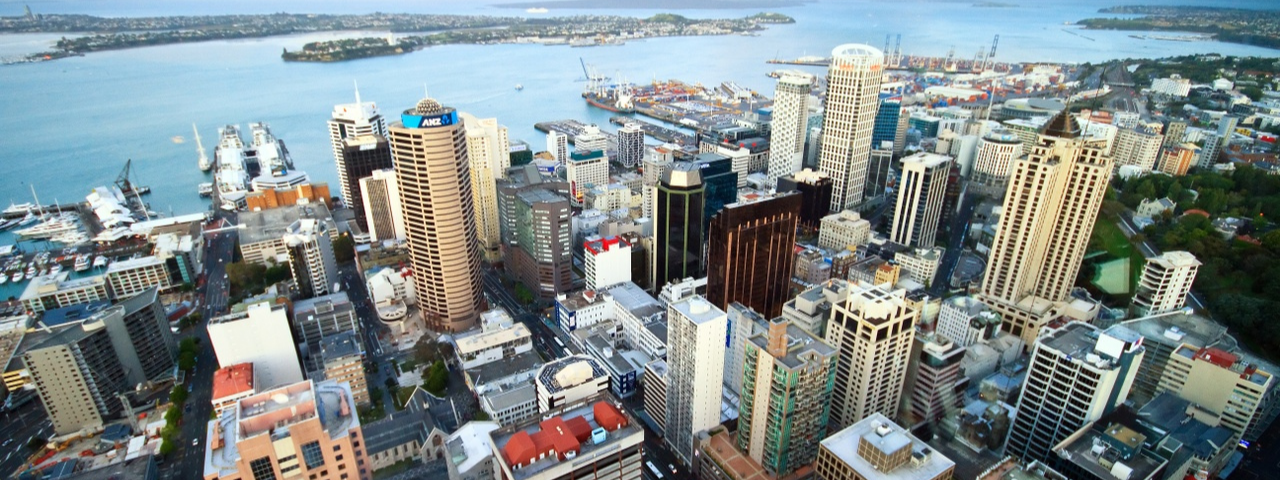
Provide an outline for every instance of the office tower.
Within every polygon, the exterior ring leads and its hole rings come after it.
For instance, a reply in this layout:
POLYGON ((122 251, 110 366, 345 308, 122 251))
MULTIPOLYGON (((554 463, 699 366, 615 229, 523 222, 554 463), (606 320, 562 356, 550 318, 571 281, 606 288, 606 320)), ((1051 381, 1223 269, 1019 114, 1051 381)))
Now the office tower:
POLYGON ((464 132, 455 110, 425 97, 415 107, 404 112, 401 120, 390 127, 390 140, 400 188, 417 300, 428 328, 437 331, 463 332, 473 326, 480 312, 484 310, 480 279, 480 256, 474 213, 475 209, 464 132))
POLYGON ((738 434, 738 448, 763 465, 767 474, 783 477, 804 466, 812 464, 818 453, 818 442, 826 436, 828 415, 836 367, 836 350, 821 339, 785 320, 769 322, 767 333, 758 334, 746 339, 738 434))
POLYGON ((799 221, 800 226, 809 231, 817 231, 820 225, 820 221, 830 213, 830 200, 833 184, 832 180, 824 174, 809 169, 805 169, 792 175, 779 178, 777 188, 778 193, 797 191, 801 194, 801 207, 799 221))
POLYGON ((1122 404, 1126 399, 1145 351, 1141 345, 1141 336, 1126 327, 1117 325, 1104 331, 1083 322, 1072 322, 1047 331, 1034 343, 1025 383, 1016 405, 1017 414, 1010 429, 1004 453, 1029 461, 1048 461, 1052 455, 1051 450, 1068 436, 1122 404))
POLYGON ((804 290, 784 305, 782 317, 794 324, 820 337, 825 338, 826 327, 830 318, 833 305, 845 299, 848 293, 849 283, 842 279, 834 278, 804 290))
POLYGON ((156 289, 152 288, 120 301, 117 305, 123 308, 119 315, 110 314, 101 317, 116 345, 116 349, 130 382, 134 385, 148 381, 161 379, 171 375, 176 362, 177 344, 172 334, 167 316, 156 289))
POLYGON ((618 162, 627 168, 633 168, 640 164, 644 157, 645 153, 645 134, 640 125, 633 123, 629 123, 618 130, 617 134, 618 148, 618 162))
POLYGON ((582 131, 574 137, 575 151, 583 153, 588 152, 606 152, 608 145, 608 139, 599 129, 595 124, 584 127, 582 131))
POLYGON ((738 202, 739 177, 738 172, 734 170, 733 161, 730 157, 716 153, 701 153, 696 156, 693 163, 699 166, 702 184, 706 190, 703 218, 703 231, 706 232, 711 219, 727 205, 738 202))
POLYGON ((1166 121, 1164 129, 1164 138, 1163 147, 1172 147, 1181 145, 1184 141, 1188 124, 1184 121, 1175 121, 1166 121))
POLYGON ((1113 162, 1116 168, 1128 165, 1135 166, 1145 172, 1153 169, 1160 154, 1164 136, 1145 127, 1140 126, 1132 128, 1121 128, 1117 133, 1115 144, 1113 150, 1113 162))
POLYGON ((808 105, 814 79, 809 76, 787 74, 779 78, 776 86, 770 137, 770 154, 767 174, 770 182, 776 182, 779 178, 799 172, 802 168, 805 133, 808 125, 808 105))
POLYGON ((301 300, 292 305, 292 321, 294 336, 299 342, 299 349, 303 362, 304 370, 309 373, 323 371, 323 361, 321 354, 322 344, 325 339, 348 332, 360 333, 361 328, 355 306, 350 300, 347 291, 301 300))
POLYGON ((654 291, 660 291, 667 283, 691 277, 699 277, 702 269, 702 242, 706 194, 701 175, 701 169, 696 163, 676 162, 664 169, 661 180, 656 190, 656 206, 654 228, 653 269, 654 281, 652 285, 654 291))
POLYGON ((884 415, 872 414, 866 418, 822 440, 815 467, 816 479, 821 480, 951 480, 955 467, 955 462, 938 452, 884 415))
POLYGON ((644 409, 661 431, 666 431, 666 392, 669 370, 665 360, 655 360, 646 365, 643 377, 643 403, 644 409))
POLYGON ((314 382, 309 380, 279 386, 240 400, 219 417, 208 422, 204 456, 203 478, 207 480, 302 478, 367 480, 372 478, 366 443, 350 386, 332 381, 314 382))
POLYGON ((1193 163, 1196 152, 1199 148, 1193 144, 1185 144, 1180 146, 1162 148, 1160 154, 1156 170, 1171 176, 1181 176, 1185 175, 1193 163))
POLYGON ((739 302, 770 318, 780 315, 783 305, 789 297, 794 258, 796 229, 801 200, 800 194, 791 193, 748 200, 728 205, 712 218, 707 243, 708 278, 707 299, 721 309, 727 309, 730 303, 739 302))
POLYGON ((904 117, 901 96, 887 93, 879 93, 879 106, 878 106, 873 129, 871 148, 889 150, 899 156, 904 146, 898 143, 906 139, 898 139, 899 122, 900 118, 904 117), (886 147, 884 142, 889 142, 890 146, 886 147))
POLYGON ((324 379, 347 384, 350 388, 356 405, 368 405, 370 401, 367 382, 364 372, 364 345, 357 330, 350 330, 324 338, 320 344, 319 357, 324 379))
POLYGON ((852 425, 875 413, 896 417, 907 370, 916 324, 920 314, 907 306, 904 290, 890 290, 888 285, 850 284, 847 296, 835 305, 826 329, 826 341, 840 351, 830 418, 831 425, 836 428, 852 425))
POLYGON ((1010 169, 1016 159, 1021 156, 1023 143, 1021 139, 1011 131, 1002 128, 993 130, 979 140, 972 178, 977 183, 988 188, 998 196, 1002 196, 1005 190, 1010 169))
POLYGON ((571 225, 572 209, 569 199, 549 189, 529 188, 515 194, 513 214, 515 219, 506 218, 504 222, 515 225, 514 245, 504 251, 507 267, 514 271, 516 278, 543 300, 552 300, 557 294, 572 291, 572 254, 571 225))
POLYGON ((253 363, 258 378, 263 389, 290 384, 302 381, 303 375, 297 352, 292 342, 282 339, 292 339, 286 305, 264 302, 249 305, 244 311, 210 319, 207 328, 210 341, 219 365, 233 365, 243 363, 253 363))
POLYGON ((355 103, 335 105, 328 123, 331 143, 339 177, 340 192, 346 205, 355 206, 352 202, 356 194, 358 178, 349 178, 345 155, 347 148, 345 140, 362 136, 379 136, 386 139, 387 133, 387 125, 374 102, 362 102, 357 87, 355 103))
POLYGON ((1205 135, 1196 166, 1203 168, 1207 168, 1211 167, 1217 163, 1219 155, 1223 145, 1223 138, 1211 133, 1205 135))
POLYGON ((723 373, 723 383, 726 390, 733 396, 737 396, 741 393, 743 384, 743 369, 747 339, 757 334, 766 332, 770 321, 754 310, 738 302, 733 302, 725 309, 727 317, 728 331, 725 354, 725 367, 723 373))
POLYGON ((944 300, 941 305, 935 330, 938 334, 946 337, 962 347, 968 347, 984 342, 993 338, 999 333, 1001 325, 1001 318, 999 314, 991 310, 987 305, 972 297, 966 296, 956 296, 944 300))
POLYGON ((584 242, 585 259, 586 289, 591 290, 596 290, 626 282, 632 281, 632 245, 624 238, 617 236, 609 236, 602 238, 584 242))
POLYGON ((656 191, 663 172, 673 161, 673 155, 670 150, 663 148, 653 148, 648 150, 643 161, 642 184, 642 216, 651 219, 656 218, 654 211, 656 191))
POLYGON ((466 113, 460 113, 459 117, 466 133, 467 158, 469 162, 471 189, 474 199, 476 229, 480 244, 481 253, 486 261, 491 263, 499 261, 501 256, 501 243, 497 201, 496 181, 504 177, 510 166, 510 147, 507 128, 498 124, 496 118, 481 119, 466 113))
POLYGON ((1067 300, 1079 269, 1110 178, 1112 161, 1098 148, 1086 146, 1080 137, 1078 124, 1068 113, 1061 113, 1049 122, 1028 154, 1014 161, 1003 203, 1003 211, 991 248, 980 299, 1002 314, 1008 331, 1033 343, 1040 328, 1049 318, 1042 314, 1045 305, 1067 300))
POLYGON ((961 363, 967 349, 940 335, 920 332, 915 338, 904 389, 902 422, 914 428, 926 423, 933 424, 963 407, 964 395, 960 383, 963 378, 961 363))
POLYGON ((331 234, 326 223, 311 219, 301 219, 289 225, 282 239, 287 249, 290 268, 300 296, 306 298, 329 293, 338 279, 338 272, 331 242, 331 234))
POLYGON ((1136 316, 1155 315, 1173 311, 1183 308, 1201 262, 1191 253, 1183 251, 1169 251, 1147 259, 1134 295, 1132 303, 1136 316))
POLYGON ((351 183, 349 192, 343 191, 343 198, 344 204, 353 209, 357 221, 365 231, 369 230, 366 218, 366 203, 359 185, 362 180, 379 170, 392 169, 393 163, 390 152, 390 147, 385 138, 379 135, 373 134, 349 137, 342 140, 342 166, 344 170, 342 178, 351 183))
MULTIPOLYGON (((605 150, 584 150, 580 148, 569 156, 566 166, 566 179, 569 183, 571 198, 575 205, 582 205, 585 193, 592 188, 598 186, 602 187, 609 184, 609 165, 605 150)), ((577 145, 581 147, 581 142, 577 145)))
POLYGON ((855 249, 860 245, 866 244, 871 234, 870 222, 862 218, 857 212, 850 210, 845 210, 825 216, 820 221, 818 246, 822 248, 833 252, 848 249, 855 249))
POLYGON ((496 473, 490 477, 511 480, 640 480, 645 469, 642 454, 644 447, 644 428, 633 418, 617 407, 619 400, 606 394, 590 399, 591 403, 560 409, 544 418, 535 418, 510 426, 490 431, 485 443, 492 449, 496 473))
POLYGON ((855 208, 863 201, 872 132, 879 106, 878 96, 882 75, 882 52, 868 45, 847 44, 834 48, 827 76, 827 92, 819 161, 820 170, 829 174, 834 182, 832 212, 855 208))
POLYGON ((568 160, 569 155, 568 140, 568 136, 558 131, 553 130, 547 133, 547 150, 558 163, 563 164, 568 160))
POLYGON ((1255 442, 1268 425, 1265 402, 1275 402, 1273 390, 1276 384, 1272 373, 1263 370, 1246 359, 1215 347, 1197 347, 1183 343, 1171 353, 1158 387, 1158 392, 1168 392, 1195 405, 1191 415, 1208 423, 1222 426, 1232 431, 1235 436, 1226 445, 1236 445, 1240 439, 1255 442))
POLYGON ((389 240, 393 239, 402 240, 406 238, 406 234, 401 199, 396 172, 392 169, 374 170, 369 177, 360 179, 359 183, 364 205, 365 220, 367 227, 366 231, 374 241, 389 240))
POLYGON ((698 432, 717 426, 721 422, 722 377, 727 327, 727 315, 698 294, 670 304, 668 308, 667 342, 669 370, 666 395, 666 442, 670 448, 685 465, 690 465, 694 458, 694 439, 698 432))
POLYGON ((949 172, 951 168, 951 158, 943 155, 924 153, 918 153, 902 159, 902 171, 890 234, 890 240, 903 245, 922 247, 932 247, 936 236, 949 172))

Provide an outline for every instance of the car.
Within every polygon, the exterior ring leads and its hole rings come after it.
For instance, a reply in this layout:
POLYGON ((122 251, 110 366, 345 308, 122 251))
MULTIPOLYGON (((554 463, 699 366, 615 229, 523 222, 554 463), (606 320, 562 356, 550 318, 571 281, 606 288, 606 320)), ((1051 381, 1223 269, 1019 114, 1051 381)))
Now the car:
POLYGON ((670 469, 673 474, 677 474, 678 473, 677 468, 673 465, 675 464, 668 464, 669 469, 670 469))
POLYGON ((199 439, 198 438, 194 438, 192 441, 192 446, 198 446, 199 443, 199 439))

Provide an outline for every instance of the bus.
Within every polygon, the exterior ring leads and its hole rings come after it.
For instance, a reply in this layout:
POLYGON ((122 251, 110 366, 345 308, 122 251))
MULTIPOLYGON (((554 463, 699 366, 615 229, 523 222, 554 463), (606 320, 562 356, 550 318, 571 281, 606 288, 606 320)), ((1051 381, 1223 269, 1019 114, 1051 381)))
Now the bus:
POLYGON ((565 344, 558 338, 560 337, 553 337, 556 343, 562 350, 566 348, 565 344))
POLYGON ((655 478, 660 480, 664 478, 664 477, 660 469, 659 469, 650 461, 646 461, 645 463, 650 472, 655 476, 655 478))

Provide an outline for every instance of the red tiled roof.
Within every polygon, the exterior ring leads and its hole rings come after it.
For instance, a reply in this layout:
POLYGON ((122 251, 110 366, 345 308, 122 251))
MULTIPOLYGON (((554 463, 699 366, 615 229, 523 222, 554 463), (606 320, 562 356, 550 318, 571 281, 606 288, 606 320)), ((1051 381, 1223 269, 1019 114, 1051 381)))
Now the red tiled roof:
POLYGON ((1238 361, 1238 357, 1232 354, 1217 348, 1211 347, 1201 349, 1196 355, 1196 359, 1206 361, 1222 368, 1229 368, 1238 361))
POLYGON ((253 364, 247 362, 219 369, 214 373, 211 398, 217 400, 252 390, 254 386, 253 364))

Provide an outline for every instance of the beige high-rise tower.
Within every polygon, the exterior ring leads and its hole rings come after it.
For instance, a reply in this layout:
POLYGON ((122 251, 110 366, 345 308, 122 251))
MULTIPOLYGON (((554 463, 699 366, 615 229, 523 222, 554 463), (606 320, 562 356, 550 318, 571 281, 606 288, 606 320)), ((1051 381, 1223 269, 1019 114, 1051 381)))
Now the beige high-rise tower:
POLYGON ((389 126, 389 140, 397 174, 408 242, 410 250, 416 297, 428 328, 444 332, 457 332, 471 328, 484 308, 481 290, 480 255, 476 225, 475 206, 465 133, 455 110, 425 97, 414 107, 403 112, 402 121, 389 126))
POLYGON ((504 177, 510 165, 510 151, 507 128, 497 123, 497 118, 480 119, 467 113, 459 114, 466 132, 467 156, 470 163, 472 191, 475 205, 476 228, 482 254, 485 260, 492 263, 501 260, 501 240, 497 198, 496 181, 504 177))
POLYGON ((882 52, 870 46, 861 44, 845 44, 833 49, 831 64, 828 71, 825 111, 823 119, 819 160, 819 170, 831 176, 834 183, 830 211, 837 212, 856 207, 863 201, 872 134, 879 103, 878 97, 882 78, 882 52))
POLYGON ((980 299, 1002 314, 1006 330, 1032 344, 1057 304, 1067 301, 1079 269, 1110 178, 1112 163, 1101 148, 1086 146, 1076 120, 1064 110, 1044 127, 1028 154, 1014 161, 1009 174, 1002 215, 989 256, 980 299))
POLYGON ((875 413, 896 418, 914 338, 914 326, 920 314, 906 304, 905 290, 891 290, 889 286, 859 282, 850 286, 847 296, 832 307, 831 317, 826 329, 826 342, 838 350, 837 367, 829 417, 829 431, 838 430, 856 423, 875 413))

